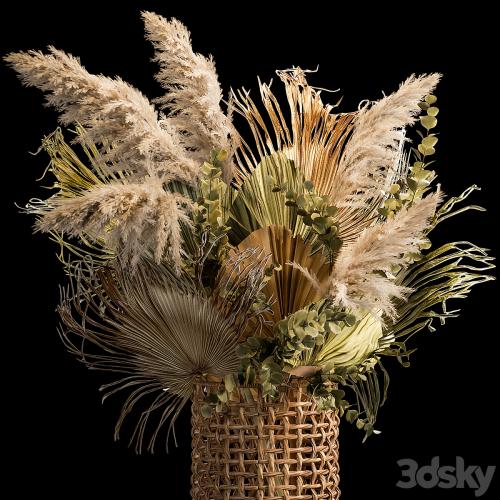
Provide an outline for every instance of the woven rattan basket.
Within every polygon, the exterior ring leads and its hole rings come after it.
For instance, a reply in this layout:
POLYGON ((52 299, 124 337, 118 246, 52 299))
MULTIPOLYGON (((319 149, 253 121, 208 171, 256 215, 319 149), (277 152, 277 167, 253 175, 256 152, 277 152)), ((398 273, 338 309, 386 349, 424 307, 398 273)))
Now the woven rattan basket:
POLYGON ((196 386, 192 408, 192 466, 191 495, 194 500, 236 499, 257 498, 263 500, 301 500, 338 499, 340 494, 339 488, 338 443, 339 421, 337 413, 333 411, 318 411, 314 399, 308 395, 304 381, 296 381, 282 387, 280 398, 272 403, 266 403, 258 387, 239 387, 236 401, 230 401, 226 412, 207 418, 201 417, 201 409, 207 392, 216 392, 219 384, 200 384, 196 386))

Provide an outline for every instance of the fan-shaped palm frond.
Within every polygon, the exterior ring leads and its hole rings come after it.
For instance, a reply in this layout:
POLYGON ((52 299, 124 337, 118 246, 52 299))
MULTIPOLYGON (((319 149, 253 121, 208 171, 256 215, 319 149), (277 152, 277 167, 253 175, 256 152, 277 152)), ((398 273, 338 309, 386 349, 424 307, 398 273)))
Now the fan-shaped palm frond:
POLYGON ((403 151, 400 145, 404 140, 404 127, 412 122, 419 109, 417 104, 437 83, 439 75, 412 77, 402 84, 398 91, 371 106, 354 113, 332 113, 335 107, 322 102, 320 89, 316 89, 308 84, 303 69, 296 69, 276 72, 285 86, 290 115, 287 119, 269 85, 260 84, 262 101, 268 116, 264 117, 248 93, 243 90, 234 96, 235 109, 244 116, 253 134, 255 148, 243 142, 238 154, 240 185, 263 159, 277 153, 281 153, 291 160, 304 179, 311 181, 320 195, 328 195, 339 209, 338 216, 341 240, 348 242, 355 239, 362 229, 371 225, 378 216, 377 209, 384 195, 383 190, 394 176, 400 166, 403 151), (272 130, 266 124, 266 119, 270 120, 272 130))
POLYGON ((246 178, 246 173, 256 166, 264 158, 276 152, 282 152, 291 160, 306 179, 311 180, 321 194, 329 194, 335 181, 335 171, 345 142, 349 136, 356 113, 338 114, 331 113, 336 106, 323 104, 320 91, 312 87, 307 83, 304 71, 299 68, 276 73, 285 86, 290 115, 287 119, 269 85, 260 83, 261 99, 268 116, 263 116, 247 91, 243 90, 233 95, 235 110, 244 116, 251 129, 255 142, 255 149, 245 142, 239 150, 239 182, 246 178), (271 129, 266 125, 266 119, 270 119, 271 129))
MULTIPOLYGON (((247 91, 241 90, 233 96, 235 110, 244 117, 251 130, 255 144, 254 147, 242 140, 236 155, 239 169, 237 173, 237 181, 240 186, 252 175, 255 168, 263 161, 274 157, 280 159, 282 154, 292 163, 302 179, 311 181, 320 195, 330 195, 337 180, 337 170, 343 149, 351 133, 356 113, 333 113, 335 106, 323 104, 320 91, 307 84, 304 70, 297 68, 292 70, 276 72, 285 86, 290 115, 290 119, 285 118, 286 114, 281 108, 269 85, 260 83, 261 97, 267 116, 262 115, 247 91), (270 119, 271 129, 266 124, 266 119, 270 119)), ((348 240, 356 235, 360 230, 373 222, 378 199, 366 208, 357 207, 356 211, 341 206, 338 216, 341 230, 340 238, 348 240)), ((274 166, 281 166, 276 161, 274 166)))
POLYGON ((132 390, 123 407, 115 432, 117 438, 124 419, 138 403, 149 397, 154 398, 140 416, 132 438, 138 451, 142 450, 146 423, 157 409, 159 414, 155 429, 149 441, 148 449, 152 450, 160 428, 166 421, 170 421, 169 431, 182 408, 191 396, 194 382, 211 374, 219 377, 238 371, 239 361, 234 350, 247 320, 256 316, 252 306, 263 285, 267 256, 253 260, 246 272, 237 272, 252 251, 238 257, 221 278, 213 295, 208 298, 188 276, 178 276, 167 267, 144 263, 132 275, 120 260, 115 268, 92 267, 83 263, 76 267, 72 288, 63 291, 61 303, 58 309, 64 326, 61 335, 69 351, 76 355, 90 368, 122 374, 122 379, 102 387, 106 397, 124 390, 132 390), (74 335, 84 341, 78 342, 74 335))
POLYGON ((227 223, 232 228, 229 234, 230 241, 236 245, 253 231, 273 225, 282 226, 289 229, 295 235, 305 236, 308 229, 302 222, 302 218, 298 216, 296 207, 286 206, 284 194, 275 188, 286 186, 286 190, 290 190, 297 193, 302 193, 304 180, 301 174, 295 167, 293 161, 289 159, 282 153, 275 153, 262 159, 258 166, 247 175, 238 190, 234 192, 234 196, 228 213, 229 217, 227 223))
POLYGON ((310 378, 308 388, 322 410, 335 408, 369 436, 387 389, 388 377, 380 361, 385 354, 407 359, 406 341, 436 318, 443 322, 457 313, 446 308, 447 300, 465 297, 474 285, 494 279, 485 273, 494 266, 486 250, 467 242, 448 243, 430 252, 429 232, 447 218, 476 206, 454 209, 475 187, 441 205, 441 189, 431 192, 436 173, 428 169, 438 140, 436 96, 431 94, 441 75, 412 75, 393 93, 348 113, 335 112, 337 105, 323 103, 326 90, 310 86, 301 67, 276 72, 287 96, 283 107, 268 84, 259 83, 261 103, 257 104, 244 89, 231 94, 227 112, 221 109, 222 94, 213 60, 192 51, 189 30, 178 21, 143 11, 147 37, 153 44, 164 95, 155 101, 165 114, 159 112, 145 96, 121 79, 89 74, 76 58, 50 46, 48 54, 32 51, 9 54, 5 58, 25 83, 45 91, 48 104, 56 108, 64 125, 75 125, 81 151, 71 148, 59 129, 43 141, 42 148, 49 154, 55 192, 46 200, 32 199, 25 210, 37 216, 36 229, 48 232, 61 248, 60 258, 70 279, 70 286, 62 291, 59 312, 63 325, 61 336, 68 349, 90 368, 118 374, 118 379, 102 387, 105 397, 130 390, 115 429, 116 438, 128 413, 142 407, 131 441, 151 451, 163 423, 169 422, 167 441, 175 419, 192 394, 195 382, 218 381, 218 392, 207 396, 202 415, 223 410, 237 382, 261 384, 265 400, 278 397, 278 388, 290 374, 310 378), (420 112, 420 142, 408 152, 405 127, 415 123, 420 112), (248 133, 233 128, 232 111, 242 116, 248 133), (347 402, 336 384, 353 391, 356 401, 347 402), (146 428, 155 418, 147 443, 146 428))
POLYGON ((319 255, 311 256, 311 246, 299 236, 294 236, 290 230, 281 226, 269 226, 253 232, 237 246, 237 251, 243 251, 249 248, 258 248, 271 255, 272 262, 277 266, 270 281, 266 285, 265 292, 267 296, 275 299, 273 306, 273 316, 268 318, 274 323, 279 321, 294 312, 319 299, 321 295, 316 285, 305 274, 299 267, 306 269, 321 283, 325 283, 328 277, 329 269, 328 263, 319 255))

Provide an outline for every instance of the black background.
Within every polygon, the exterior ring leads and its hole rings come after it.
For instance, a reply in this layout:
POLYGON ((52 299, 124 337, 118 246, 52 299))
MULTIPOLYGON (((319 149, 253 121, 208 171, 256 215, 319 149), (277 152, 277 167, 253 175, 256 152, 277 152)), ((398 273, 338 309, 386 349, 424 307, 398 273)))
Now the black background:
MULTIPOLYGON (((494 63, 492 13, 478 10, 438 14, 433 8, 416 7, 406 14, 389 6, 364 10, 356 6, 321 8, 312 2, 271 10, 271 3, 256 5, 184 2, 182 8, 168 2, 133 2, 127 5, 88 1, 59 4, 49 3, 36 7, 19 2, 2 8, 2 54, 12 50, 43 49, 48 43, 79 56, 88 71, 121 76, 153 98, 162 92, 152 77, 156 67, 149 62, 153 50, 143 37, 139 11, 147 8, 167 17, 176 16, 191 29, 195 51, 214 55, 224 90, 244 86, 257 92, 256 75, 267 81, 276 69, 297 66, 314 69, 319 63, 320 73, 311 76, 311 82, 322 87, 342 89, 344 111, 356 107, 360 100, 380 98, 382 90, 390 93, 411 73, 440 71, 445 75, 438 89, 440 143, 436 168, 446 193, 457 194, 474 182, 484 188, 474 199, 489 209, 486 214, 469 213, 447 224, 438 235, 440 239, 467 239, 494 249, 498 226, 496 170, 498 163, 495 111, 497 84, 491 77, 494 63)), ((36 180, 46 167, 46 158, 28 155, 38 148, 41 137, 56 128, 56 113, 42 107, 42 94, 36 90, 21 88, 12 71, 2 66, 2 165, 3 241, 3 353, 3 456, 9 460, 9 474, 15 492, 6 498, 48 494, 53 498, 90 496, 189 499, 190 436, 188 411, 181 418, 176 428, 180 446, 165 454, 135 456, 124 441, 113 442, 113 428, 120 404, 119 398, 101 406, 98 387, 104 380, 101 375, 88 371, 65 352, 56 333, 57 318, 54 311, 63 277, 53 245, 44 235, 31 236, 31 219, 19 213, 13 202, 23 204, 31 197, 48 195, 36 180)), ((390 399, 381 412, 378 427, 383 433, 361 445, 361 436, 347 424, 342 427, 341 448, 342 490, 345 500, 379 497, 405 499, 475 499, 472 490, 402 490, 394 487, 400 476, 396 460, 410 457, 423 466, 439 455, 442 464, 453 465, 459 455, 469 464, 488 466, 497 463, 498 416, 494 408, 498 392, 496 383, 498 319, 496 282, 475 288, 470 299, 458 305, 464 309, 459 319, 452 320, 434 334, 422 333, 411 369, 391 365, 390 399)), ((498 492, 498 476, 484 498, 494 498, 498 492)))

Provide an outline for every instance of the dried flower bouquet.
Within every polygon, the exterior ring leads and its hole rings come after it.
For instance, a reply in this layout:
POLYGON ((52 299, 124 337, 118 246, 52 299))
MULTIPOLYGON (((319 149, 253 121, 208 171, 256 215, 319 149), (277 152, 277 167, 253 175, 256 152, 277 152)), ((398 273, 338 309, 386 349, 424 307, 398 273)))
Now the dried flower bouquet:
POLYGON ((458 314, 445 306, 452 299, 466 297, 473 286, 491 279, 492 259, 484 249, 462 240, 431 248, 432 230, 446 219, 478 206, 461 204, 477 187, 473 186, 456 197, 446 198, 434 181, 433 157, 438 139, 436 131, 438 110, 434 89, 441 75, 410 76, 396 91, 376 102, 364 102, 356 112, 342 112, 322 100, 325 92, 308 84, 308 72, 298 68, 276 72, 286 92, 286 102, 279 102, 268 84, 260 83, 260 97, 255 101, 245 89, 231 92, 224 111, 214 61, 192 51, 189 32, 179 21, 143 12, 147 37, 153 44, 159 69, 156 77, 166 93, 153 103, 122 79, 89 74, 76 58, 50 46, 47 53, 32 51, 9 54, 6 59, 26 84, 44 90, 48 104, 58 110, 63 127, 42 140, 50 159, 49 174, 54 177, 53 194, 46 200, 31 200, 26 210, 37 216, 36 229, 48 233, 60 246, 60 258, 69 278, 58 308, 62 322, 61 336, 69 350, 89 367, 117 374, 116 381, 103 387, 106 395, 129 392, 115 431, 138 402, 149 401, 147 410, 140 412, 132 440, 139 452, 145 445, 152 450, 160 427, 171 426, 200 383, 215 384, 218 390, 206 392, 197 416, 208 419, 226 413, 231 402, 241 397, 242 387, 255 387, 246 394, 272 404, 291 380, 302 378, 319 411, 335 411, 369 435, 374 433, 378 408, 384 403, 389 379, 382 360, 391 355, 405 365, 413 349, 407 343, 417 333, 458 314))

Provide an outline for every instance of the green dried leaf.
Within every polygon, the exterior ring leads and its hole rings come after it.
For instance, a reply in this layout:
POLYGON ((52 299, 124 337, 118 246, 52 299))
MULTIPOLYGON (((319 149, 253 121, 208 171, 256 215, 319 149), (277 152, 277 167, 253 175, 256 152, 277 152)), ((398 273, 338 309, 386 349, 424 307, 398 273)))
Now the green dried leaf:
POLYGON ((438 138, 434 135, 429 135, 423 139, 421 143, 426 147, 434 147, 438 141, 438 138))
POLYGON ((202 406, 201 406, 200 410, 201 414, 204 418, 209 418, 211 417, 213 413, 213 409, 211 405, 206 404, 202 406))
POLYGON ((226 390, 230 393, 235 389, 236 385, 234 375, 230 374, 224 377, 224 383, 226 390))
POLYGON ((433 128, 437 125, 437 119, 433 116, 425 115, 427 116, 422 116, 420 119, 422 126, 428 130, 432 129, 433 128))
POLYGON ((304 188, 309 191, 312 191, 314 188, 314 186, 312 182, 313 181, 307 180, 304 183, 304 188))
POLYGON ((424 155, 429 156, 434 154, 435 153, 435 149, 432 147, 427 147, 422 144, 419 144, 418 147, 419 151, 424 155))
POLYGON ((274 385, 278 385, 282 383, 283 381, 283 373, 279 372, 272 372, 269 378, 269 382, 274 385))
POLYGON ((261 346, 261 339, 257 337, 253 336, 247 339, 246 343, 251 349, 256 350, 260 348, 261 346))
POLYGON ((250 365, 249 365, 246 370, 245 375, 245 383, 248 385, 250 385, 254 383, 255 382, 256 374, 254 368, 250 365))
POLYGON ((358 412, 357 410, 351 409, 346 412, 346 419, 349 423, 353 423, 357 418, 359 413, 358 412))
POLYGON ((236 348, 236 355, 240 358, 244 358, 252 356, 254 352, 246 343, 242 343, 244 344, 239 344, 236 348))
POLYGON ((326 215, 330 217, 331 217, 335 216, 338 211, 337 207, 333 206, 328 206, 326 210, 326 215))
POLYGON ((224 161, 227 160, 228 156, 228 154, 227 150, 223 149, 221 149, 217 152, 216 156, 216 160, 220 161, 224 161))
POLYGON ((219 400, 218 395, 214 393, 209 393, 205 398, 205 402, 211 404, 217 404, 217 403, 219 400))
POLYGON ((220 402, 225 403, 227 403, 228 399, 228 392, 227 394, 226 390, 223 389, 218 391, 217 396, 220 402))

